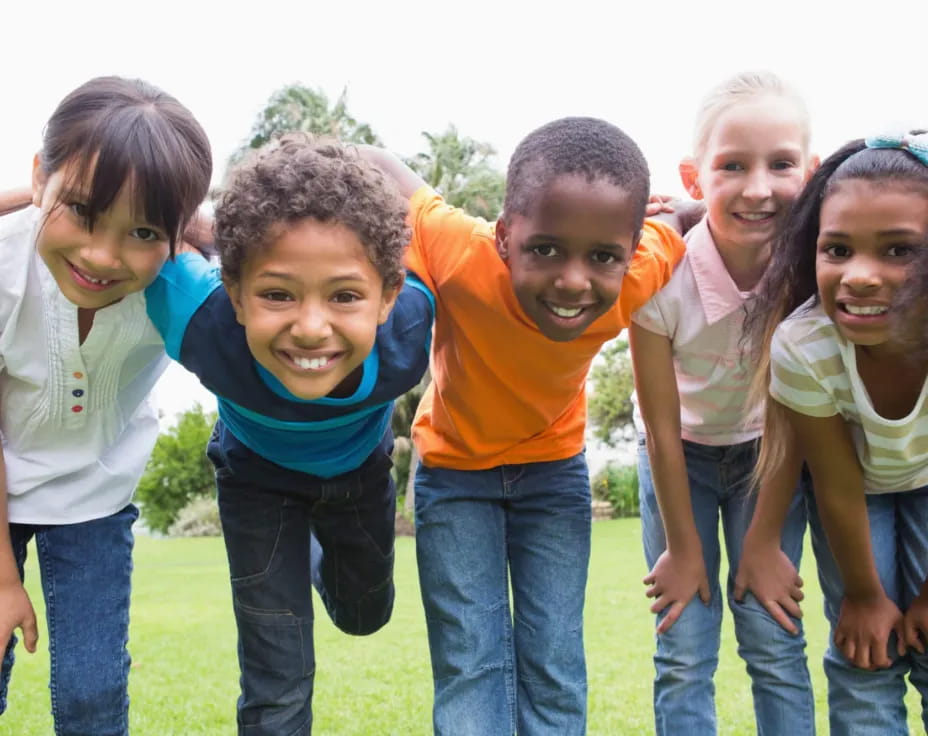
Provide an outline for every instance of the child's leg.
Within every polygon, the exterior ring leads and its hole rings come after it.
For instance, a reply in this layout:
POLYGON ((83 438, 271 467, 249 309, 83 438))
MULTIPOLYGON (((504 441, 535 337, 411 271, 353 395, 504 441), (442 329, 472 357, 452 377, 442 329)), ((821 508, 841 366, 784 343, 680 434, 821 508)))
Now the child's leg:
POLYGON ((310 733, 312 720, 311 703, 315 670, 310 567, 310 522, 306 505, 282 493, 271 492, 248 479, 224 473, 225 468, 218 468, 217 477, 219 509, 230 572, 234 612, 238 631, 238 655, 241 674, 237 716, 239 733, 251 736, 305 735, 310 733))
MULTIPOLYGON (((785 734, 792 736, 811 735, 815 733, 814 700, 805 652, 805 643, 801 620, 793 619, 801 632, 797 635, 788 634, 770 615, 752 593, 748 592, 740 603, 733 599, 734 579, 740 560, 744 536, 751 521, 756 503, 756 496, 750 487, 750 476, 756 461, 755 443, 746 443, 728 448, 729 454, 720 467, 730 494, 722 506, 723 525, 729 562, 729 572, 727 584, 728 602, 734 621, 739 653, 746 664, 751 679, 758 736, 785 734)), ((782 532, 781 548, 798 571, 801 561, 803 540, 807 523, 804 482, 797 486, 782 532)))
MULTIPOLYGON (((829 644, 824 657, 824 667, 828 682, 829 719, 832 736, 889 736, 908 733, 903 699, 906 691, 905 674, 909 668, 908 657, 899 658, 895 651, 895 638, 890 639, 888 653, 895 663, 888 669, 869 671, 858 668, 844 658, 832 639, 843 596, 843 588, 839 572, 830 551, 814 500, 810 497, 808 507, 810 528, 820 581, 825 601, 825 614, 830 623, 829 644)), ((900 602, 900 581, 897 551, 896 508, 894 494, 867 494, 867 504, 871 542, 877 571, 886 594, 896 602, 900 602)))
MULTIPOLYGON (((14 557, 19 572, 20 580, 24 580, 24 569, 27 553, 27 544, 34 534, 35 527, 30 525, 10 524, 9 528, 14 557)), ((15 633, 11 633, 10 639, 7 645, 0 668, 0 715, 6 711, 8 688, 12 669, 15 659, 14 650, 18 640, 15 633)))
POLYGON ((133 539, 131 528, 139 512, 131 505, 110 516, 77 524, 41 527, 36 532, 35 537, 45 599, 51 664, 50 688, 55 730, 58 736, 85 734, 97 736, 116 736, 128 734, 128 679, 130 658, 127 650, 133 539))
MULTIPOLYGON (((712 448, 683 442, 695 522, 700 537, 711 596, 708 607, 695 595, 670 630, 656 637, 654 696, 655 725, 658 736, 676 736, 680 734, 713 735, 717 730, 715 710, 713 677, 718 664, 722 611, 721 591, 719 585, 720 549, 718 539, 718 453, 712 448)), ((639 480, 641 521, 646 561, 650 570, 667 547, 653 484, 646 447, 639 442, 639 480)))
MULTIPOLYGON (((902 607, 903 613, 914 598, 918 595, 928 576, 928 487, 921 490, 895 494, 897 499, 898 547, 903 589, 902 607)), ((928 733, 928 654, 920 654, 911 648, 908 655, 911 661, 910 681, 918 690, 921 696, 923 725, 928 733)))
POLYGON ((419 465, 415 476, 416 538, 418 568, 427 624, 435 692, 433 723, 435 736, 509 736, 515 732, 512 631, 509 602, 503 502, 507 489, 501 469, 465 472, 419 465))
POLYGON ((583 639, 583 609, 590 551, 591 501, 589 478, 585 455, 581 453, 567 460, 502 467, 508 503, 506 525, 513 598, 514 637, 517 683, 517 733, 530 736, 538 734, 579 735, 585 733, 587 686, 583 639))
POLYGON ((393 570, 396 504, 395 489, 390 473, 391 461, 386 451, 378 449, 349 480, 334 479, 322 483, 320 499, 312 508, 313 530, 318 544, 313 544, 312 555, 313 582, 319 593, 333 622, 344 632, 356 635, 365 635, 377 631, 390 619, 394 600, 393 570))

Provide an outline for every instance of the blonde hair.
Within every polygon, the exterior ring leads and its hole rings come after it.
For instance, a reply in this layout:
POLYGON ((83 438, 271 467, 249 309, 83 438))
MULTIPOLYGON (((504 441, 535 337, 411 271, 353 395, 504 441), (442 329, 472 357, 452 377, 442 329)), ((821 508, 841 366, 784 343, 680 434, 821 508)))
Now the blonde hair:
POLYGON ((702 102, 697 112, 694 134, 693 153, 697 161, 704 155, 712 131, 721 115, 736 105, 762 97, 769 96, 780 97, 793 103, 796 109, 802 129, 803 139, 803 150, 808 153, 811 135, 809 114, 805 103, 795 90, 770 71, 755 71, 736 74, 712 89, 702 102))

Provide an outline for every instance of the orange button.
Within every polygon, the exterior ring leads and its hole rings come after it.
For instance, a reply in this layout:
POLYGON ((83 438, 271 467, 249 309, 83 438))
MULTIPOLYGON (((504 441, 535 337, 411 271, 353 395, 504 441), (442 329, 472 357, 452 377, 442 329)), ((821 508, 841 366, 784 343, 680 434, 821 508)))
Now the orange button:
POLYGON ((83 372, 77 371, 73 373, 73 377, 76 379, 82 379, 84 376, 83 372))
POLYGON ((83 406, 79 405, 74 405, 71 410, 75 413, 79 413, 83 410, 83 406))

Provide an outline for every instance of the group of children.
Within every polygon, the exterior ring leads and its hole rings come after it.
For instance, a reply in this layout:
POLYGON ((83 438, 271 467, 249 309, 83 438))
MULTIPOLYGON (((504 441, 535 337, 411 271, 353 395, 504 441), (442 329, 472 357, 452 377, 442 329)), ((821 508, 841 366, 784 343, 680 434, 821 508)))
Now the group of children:
POLYGON ((130 499, 158 430, 147 395, 169 356, 196 374, 218 400, 219 417, 209 445, 231 578, 241 671, 238 731, 252 736, 311 733, 314 658, 312 586, 339 629, 368 634, 387 623, 394 603, 391 402, 432 371, 414 423, 417 561, 432 662, 435 734, 585 734, 587 688, 583 642, 583 605, 590 549, 590 486, 584 454, 586 374, 601 345, 629 327, 635 375, 645 582, 657 623, 653 713, 658 734, 716 733, 713 684, 721 621, 719 516, 729 561, 728 602, 752 685, 759 734, 814 733, 813 701, 800 622, 802 541, 808 522, 834 637, 825 659, 832 734, 906 733, 905 675, 928 697, 928 504, 925 283, 928 230, 928 137, 905 133, 852 142, 817 166, 805 105, 772 74, 740 74, 714 90, 699 112, 693 154, 679 168, 687 192, 705 205, 705 217, 685 235, 654 219, 647 163, 634 142, 612 124, 591 118, 561 118, 526 135, 509 162, 503 212, 491 224, 452 207, 398 159, 380 149, 287 134, 235 167, 217 201, 213 228, 219 268, 183 241, 210 182, 211 160, 206 135, 179 102, 142 82, 99 77, 72 92, 53 113, 33 169, 32 207, 0 217, 0 639, 8 642, 0 680, 2 713, 19 627, 27 650, 36 649, 36 618, 22 584, 27 541, 35 537, 47 609, 53 715, 57 734, 127 734, 128 617, 134 508, 130 499))

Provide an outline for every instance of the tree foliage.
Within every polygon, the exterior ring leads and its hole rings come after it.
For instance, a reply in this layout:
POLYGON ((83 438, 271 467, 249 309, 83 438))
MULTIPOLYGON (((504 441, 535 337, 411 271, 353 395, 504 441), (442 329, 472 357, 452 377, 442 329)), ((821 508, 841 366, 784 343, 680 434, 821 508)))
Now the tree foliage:
POLYGON ((344 89, 331 107, 327 95, 320 89, 313 89, 300 84, 293 84, 284 87, 273 93, 264 109, 259 115, 252 128, 247 145, 233 155, 232 162, 239 160, 249 149, 259 148, 281 134, 289 132, 303 132, 334 137, 344 142, 382 145, 381 141, 369 124, 358 122, 347 110, 347 89, 344 89))
POLYGON ((453 124, 440 134, 422 133, 428 144, 429 152, 419 152, 405 162, 435 189, 441 192, 447 202, 472 214, 490 220, 495 220, 501 211, 505 192, 505 176, 491 163, 497 151, 489 144, 461 135, 453 124))
POLYGON ((159 436, 143 477, 139 484, 136 496, 140 503, 142 516, 149 528, 162 532, 167 532, 179 513, 193 498, 214 493, 214 474, 212 465, 206 456, 206 446, 216 419, 215 412, 204 412, 198 402, 191 408, 179 415, 177 423, 159 436))
POLYGON ((622 433, 633 422, 633 408, 631 397, 634 387, 634 381, 630 356, 628 350, 628 343, 622 340, 617 340, 604 348, 600 353, 598 362, 593 366, 590 376, 593 388, 588 404, 589 417, 596 438, 610 446, 614 446, 622 433))

